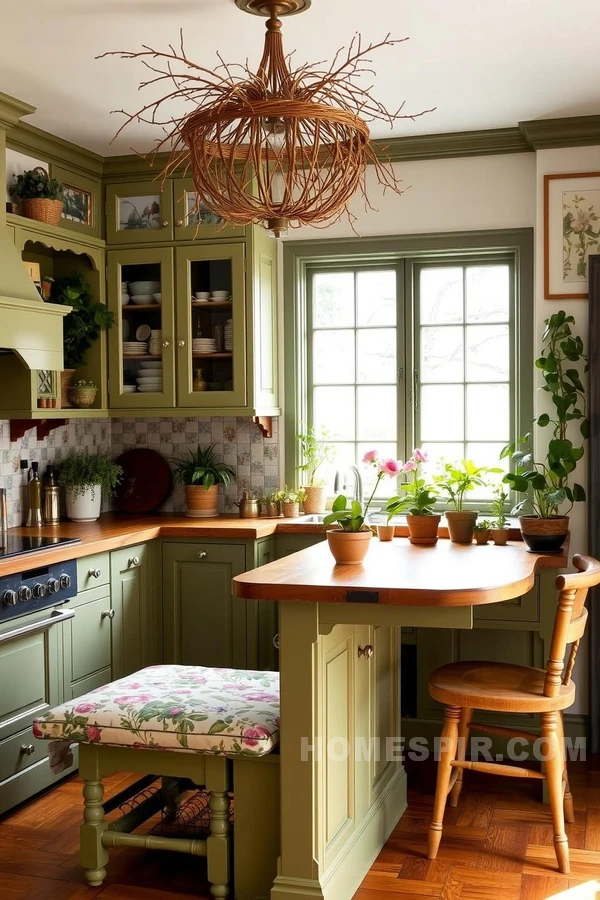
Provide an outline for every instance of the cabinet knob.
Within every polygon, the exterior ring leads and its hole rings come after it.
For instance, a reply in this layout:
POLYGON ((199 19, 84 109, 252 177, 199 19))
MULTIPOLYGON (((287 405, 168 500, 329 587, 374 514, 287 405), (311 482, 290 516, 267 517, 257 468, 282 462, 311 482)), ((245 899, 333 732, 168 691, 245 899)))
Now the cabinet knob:
POLYGON ((134 556, 134 557, 128 559, 128 566, 131 567, 135 567, 139 566, 140 561, 138 556, 134 556))
POLYGON ((21 746, 21 753, 25 755, 30 756, 34 754, 35 750, 35 748, 33 744, 25 744, 21 746))
POLYGON ((178 347, 182 348, 185 347, 185 340, 178 340, 178 347))
POLYGON ((208 555, 206 551, 199 551, 197 555, 199 560, 206 559, 208 555))
POLYGON ((374 654, 374 650, 373 646, 368 644, 364 648, 359 646, 358 649, 358 657, 365 656, 363 657, 370 660, 374 654))
POLYGON ((179 219, 175 222, 176 227, 182 227, 183 223, 183 220, 179 219))
POLYGON ((101 575, 101 570, 98 568, 93 568, 95 569, 90 569, 88 573, 90 577, 99 578, 101 575))
POLYGON ((166 340, 162 342, 162 344, 163 348, 167 348, 170 346, 170 342, 166 340))
POLYGON ((107 618, 110 620, 114 619, 115 615, 115 610, 113 609, 108 609, 110 610, 105 610, 101 612, 101 620, 107 618))
POLYGON ((273 645, 276 649, 280 650, 280 637, 278 633, 273 637, 273 645))
POLYGON ((161 222, 161 227, 165 228, 166 227, 170 224, 169 223, 167 220, 165 220, 161 222))

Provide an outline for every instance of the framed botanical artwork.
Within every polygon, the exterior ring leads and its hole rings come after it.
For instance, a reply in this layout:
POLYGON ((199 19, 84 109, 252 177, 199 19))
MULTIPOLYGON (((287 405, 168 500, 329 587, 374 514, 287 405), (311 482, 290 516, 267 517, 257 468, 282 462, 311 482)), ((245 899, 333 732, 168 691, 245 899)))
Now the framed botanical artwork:
POLYGON ((600 172, 546 175, 544 179, 544 297, 552 300, 573 299, 584 299, 588 297, 589 255, 600 253, 600 172))
POLYGON ((92 226, 92 194, 88 191, 65 184, 64 189, 62 218, 80 225, 92 226))
POLYGON ((56 165, 51 166, 51 175, 59 180, 64 187, 63 206, 61 217, 60 226, 64 228, 100 238, 100 226, 98 214, 100 191, 100 180, 96 180, 79 175, 56 165))

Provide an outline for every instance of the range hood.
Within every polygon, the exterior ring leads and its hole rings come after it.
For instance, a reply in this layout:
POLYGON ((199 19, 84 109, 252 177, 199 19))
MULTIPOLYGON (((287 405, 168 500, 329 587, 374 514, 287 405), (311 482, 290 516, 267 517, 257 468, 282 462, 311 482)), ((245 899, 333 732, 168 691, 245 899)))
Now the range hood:
MULTIPOLYGON (((0 351, 10 351, 16 354, 29 369, 63 370, 63 318, 70 308, 44 302, 25 268, 17 249, 11 240, 6 226, 5 203, 0 193, 0 351)), ((6 133, 23 116, 34 112, 35 108, 0 92, 0 192, 4 191, 6 180, 6 133)))

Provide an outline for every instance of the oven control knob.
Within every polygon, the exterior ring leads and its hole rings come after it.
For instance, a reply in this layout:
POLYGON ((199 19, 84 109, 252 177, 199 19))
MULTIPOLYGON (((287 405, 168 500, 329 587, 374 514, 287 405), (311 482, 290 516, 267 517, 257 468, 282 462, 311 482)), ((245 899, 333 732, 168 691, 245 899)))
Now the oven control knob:
POLYGON ((3 594, 3 604, 8 607, 15 606, 17 602, 17 592, 13 590, 6 590, 3 594))
POLYGON ((32 590, 33 594, 33 597, 37 599, 43 598, 46 594, 47 590, 45 584, 41 583, 35 583, 32 590))
POLYGON ((30 600, 32 596, 32 592, 30 588, 26 585, 22 585, 18 591, 18 595, 19 601, 24 602, 30 600))
POLYGON ((59 579, 60 589, 68 589, 71 585, 71 578, 68 574, 64 573, 60 575, 59 579))
POLYGON ((59 580, 55 578, 50 578, 47 583, 47 589, 49 594, 53 594, 57 593, 60 589, 60 584, 59 580))

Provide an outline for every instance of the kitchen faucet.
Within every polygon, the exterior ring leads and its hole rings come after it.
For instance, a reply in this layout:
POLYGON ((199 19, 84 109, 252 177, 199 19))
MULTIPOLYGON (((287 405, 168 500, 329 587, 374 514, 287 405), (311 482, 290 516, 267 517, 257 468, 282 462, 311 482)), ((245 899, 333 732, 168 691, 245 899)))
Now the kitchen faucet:
POLYGON ((351 465, 346 471, 336 470, 334 485, 334 493, 347 490, 348 485, 345 477, 350 471, 354 477, 354 486, 352 499, 356 500, 362 504, 364 499, 363 490, 363 483, 361 474, 357 466, 351 465))

